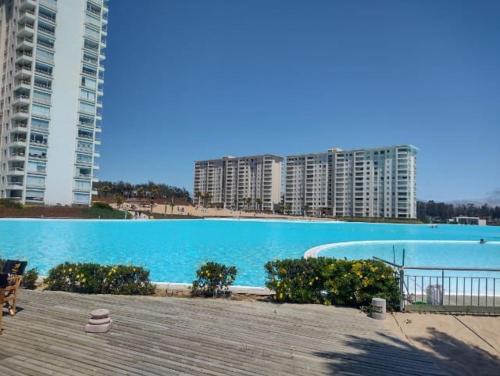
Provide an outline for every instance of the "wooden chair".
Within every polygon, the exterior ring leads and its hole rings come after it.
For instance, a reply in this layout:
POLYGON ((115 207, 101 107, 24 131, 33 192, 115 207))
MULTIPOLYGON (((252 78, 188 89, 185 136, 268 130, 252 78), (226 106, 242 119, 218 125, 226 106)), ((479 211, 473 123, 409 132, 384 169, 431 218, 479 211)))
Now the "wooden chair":
POLYGON ((13 276, 9 278, 8 286, 4 287, 0 287, 0 336, 3 330, 2 324, 3 314, 3 307, 7 304, 8 311, 11 316, 15 316, 16 312, 16 307, 17 293, 20 288, 22 281, 22 276, 13 276))
POLYGON ((26 267, 27 262, 21 262, 14 260, 8 260, 4 266, 3 272, 0 276, 0 335, 2 331, 3 307, 7 304, 9 314, 14 317, 16 313, 16 304, 18 291, 20 288, 22 281, 22 276, 26 267))

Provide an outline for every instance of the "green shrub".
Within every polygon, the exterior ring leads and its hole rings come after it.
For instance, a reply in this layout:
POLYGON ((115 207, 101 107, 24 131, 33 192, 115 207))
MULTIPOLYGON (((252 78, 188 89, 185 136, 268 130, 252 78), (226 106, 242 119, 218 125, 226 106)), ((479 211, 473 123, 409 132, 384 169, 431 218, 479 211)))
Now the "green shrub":
POLYGON ((2 198, 4 199, 0 199, 0 207, 9 208, 15 208, 19 209, 23 208, 23 205, 20 203, 11 199, 2 198))
MULTIPOLYGON (((36 287, 36 282, 38 278, 38 272, 36 268, 33 268, 28 270, 24 273, 21 287, 28 289, 35 289, 36 287)), ((2 270, 6 260, 2 259, 0 259, 0 271, 2 270)))
POLYGON ((197 278, 192 284, 192 295, 199 296, 208 296, 215 297, 223 295, 229 295, 229 287, 235 280, 237 273, 236 267, 232 266, 226 266, 226 265, 213 262, 208 262, 200 267, 196 272, 197 278))
POLYGON ((321 291, 325 289, 324 285, 323 272, 332 259, 322 258, 310 258, 308 259, 289 259, 272 261, 265 264, 267 275, 266 287, 276 292, 275 299, 280 302, 311 303, 323 303, 321 291))
POLYGON ((100 209, 113 210, 114 210, 108 203, 104 202, 99 202, 93 202, 92 204, 92 208, 100 209))
POLYGON ((378 297, 386 299, 388 308, 395 308, 399 301, 399 292, 398 281, 393 269, 380 261, 368 260, 340 260, 320 257, 318 258, 278 260, 266 263, 267 279, 266 286, 275 292, 274 299, 279 302, 308 303, 317 303, 343 305, 359 307, 370 305, 372 297, 378 297))
POLYGON ((22 287, 26 289, 34 290, 37 286, 36 282, 37 282, 39 275, 38 271, 35 267, 26 271, 23 277, 22 283, 22 287))
POLYGON ((141 267, 121 265, 101 265, 93 263, 64 263, 53 268, 49 271, 48 276, 45 280, 48 290, 73 292, 93 294, 145 295, 152 295, 155 291, 155 286, 149 281, 149 271, 141 267))

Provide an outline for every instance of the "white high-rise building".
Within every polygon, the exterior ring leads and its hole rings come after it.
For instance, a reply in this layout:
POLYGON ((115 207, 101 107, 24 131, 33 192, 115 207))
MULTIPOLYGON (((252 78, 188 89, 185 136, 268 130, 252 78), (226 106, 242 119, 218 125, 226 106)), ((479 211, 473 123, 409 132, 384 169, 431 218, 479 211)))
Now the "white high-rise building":
POLYGON ((67 205, 78 204, 89 205, 91 201, 92 184, 95 180, 96 158, 100 156, 96 148, 100 144, 99 135, 101 131, 103 82, 108 10, 107 0, 0 0, 0 66, 2 78, 0 97, 0 198, 14 199, 24 203, 62 204, 67 205))
POLYGON ((285 194, 284 199, 285 209, 292 214, 300 215, 305 212, 316 215, 329 214, 339 217, 379 217, 416 218, 416 157, 417 149, 410 144, 388 147, 351 150, 332 149, 327 152, 311 154, 290 156, 286 158, 285 194))
POLYGON ((284 201, 284 208, 287 212, 299 215, 306 213, 317 215, 328 214, 332 211, 329 209, 331 197, 331 154, 327 152, 323 153, 316 153, 301 155, 293 155, 286 158, 285 186, 284 201))
POLYGON ((235 210, 254 210, 273 211, 275 205, 280 202, 281 182, 281 168, 282 158, 274 155, 258 155, 260 156, 236 157, 225 157, 220 159, 200 161, 195 162, 194 183, 194 203, 235 210))
POLYGON ((416 160, 417 148, 411 145, 400 145, 396 146, 343 151, 339 150, 333 153, 332 161, 334 174, 332 178, 332 211, 334 216, 412 218, 416 218, 416 160))

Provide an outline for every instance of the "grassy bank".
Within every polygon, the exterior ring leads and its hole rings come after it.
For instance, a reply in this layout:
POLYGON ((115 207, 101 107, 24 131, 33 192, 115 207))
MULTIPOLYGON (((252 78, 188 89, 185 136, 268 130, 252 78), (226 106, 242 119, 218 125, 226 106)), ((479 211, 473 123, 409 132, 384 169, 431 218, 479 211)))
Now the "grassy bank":
POLYGON ((77 207, 55 206, 18 206, 10 207, 0 206, 0 218, 64 218, 87 219, 124 219, 125 213, 121 211, 112 209, 95 207, 77 207))

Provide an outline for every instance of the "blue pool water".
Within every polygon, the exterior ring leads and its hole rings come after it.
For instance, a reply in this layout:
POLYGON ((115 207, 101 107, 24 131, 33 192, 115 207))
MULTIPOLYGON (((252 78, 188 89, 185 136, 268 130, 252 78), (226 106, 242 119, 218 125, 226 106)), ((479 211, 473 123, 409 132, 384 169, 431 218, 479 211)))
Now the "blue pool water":
POLYGON ((357 223, 225 220, 92 221, 88 220, 0 220, 0 258, 21 258, 29 260, 31 266, 36 266, 43 275, 53 266, 64 261, 89 261, 103 263, 131 263, 149 268, 153 281, 192 282, 197 268, 205 261, 216 261, 236 265, 239 271, 237 285, 262 286, 265 280, 264 265, 267 261, 280 258, 302 257, 308 249, 327 243, 374 240, 389 240, 385 243, 349 245, 326 250, 321 255, 352 258, 369 258, 377 256, 393 261, 393 245, 399 253, 402 248, 406 248, 406 263, 425 265, 467 266, 500 268, 500 242, 500 227, 441 225, 436 229, 425 225, 375 224, 357 223), (396 244, 390 240, 469 240, 478 242, 482 237, 491 243, 485 245, 473 244, 396 244))

